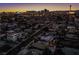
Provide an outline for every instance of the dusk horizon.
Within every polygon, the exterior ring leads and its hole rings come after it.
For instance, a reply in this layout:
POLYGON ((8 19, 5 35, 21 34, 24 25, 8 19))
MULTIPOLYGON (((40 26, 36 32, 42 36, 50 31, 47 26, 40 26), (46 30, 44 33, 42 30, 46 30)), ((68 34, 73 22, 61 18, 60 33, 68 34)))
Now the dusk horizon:
POLYGON ((79 5, 78 7, 79 4, 75 3, 0 3, 0 12, 18 12, 16 11, 21 12, 30 11, 34 10, 32 11, 38 11, 46 9, 50 11, 62 11, 69 10, 69 5, 72 5, 72 10, 79 10, 79 5))

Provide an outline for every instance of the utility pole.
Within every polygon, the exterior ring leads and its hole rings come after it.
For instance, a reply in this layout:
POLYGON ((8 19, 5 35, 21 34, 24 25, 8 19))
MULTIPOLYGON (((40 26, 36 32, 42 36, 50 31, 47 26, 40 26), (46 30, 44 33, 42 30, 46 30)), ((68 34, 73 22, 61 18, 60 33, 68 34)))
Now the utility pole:
POLYGON ((71 13, 72 9, 71 11, 72 5, 70 5, 69 8, 70 8, 69 11, 69 21, 71 21, 71 13))
POLYGON ((72 5, 70 5, 70 13, 71 11, 72 5))

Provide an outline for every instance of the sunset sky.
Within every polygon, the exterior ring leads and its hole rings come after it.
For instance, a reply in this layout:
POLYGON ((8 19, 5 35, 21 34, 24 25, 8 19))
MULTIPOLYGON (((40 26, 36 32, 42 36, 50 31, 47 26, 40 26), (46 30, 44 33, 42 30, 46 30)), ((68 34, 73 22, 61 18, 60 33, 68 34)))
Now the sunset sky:
POLYGON ((69 5, 71 4, 72 6, 72 10, 79 10, 79 3, 74 3, 73 5, 73 3, 68 4, 70 3, 0 3, 0 12, 4 12, 2 11, 9 12, 14 12, 18 11, 21 12, 25 11, 34 10, 39 11, 40 10, 47 9, 51 11, 62 10, 69 10, 69 5))

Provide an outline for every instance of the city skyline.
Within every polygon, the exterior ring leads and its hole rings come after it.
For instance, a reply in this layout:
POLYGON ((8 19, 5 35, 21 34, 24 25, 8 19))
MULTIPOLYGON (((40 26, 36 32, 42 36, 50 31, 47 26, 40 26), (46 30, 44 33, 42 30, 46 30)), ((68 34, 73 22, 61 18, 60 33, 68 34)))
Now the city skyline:
POLYGON ((65 10, 69 10, 69 5, 72 5, 72 10, 79 10, 79 4, 77 3, 0 3, 0 12, 14 12, 18 11, 19 12, 23 12, 33 10, 37 11, 45 9, 47 9, 51 11, 58 11, 65 10))

